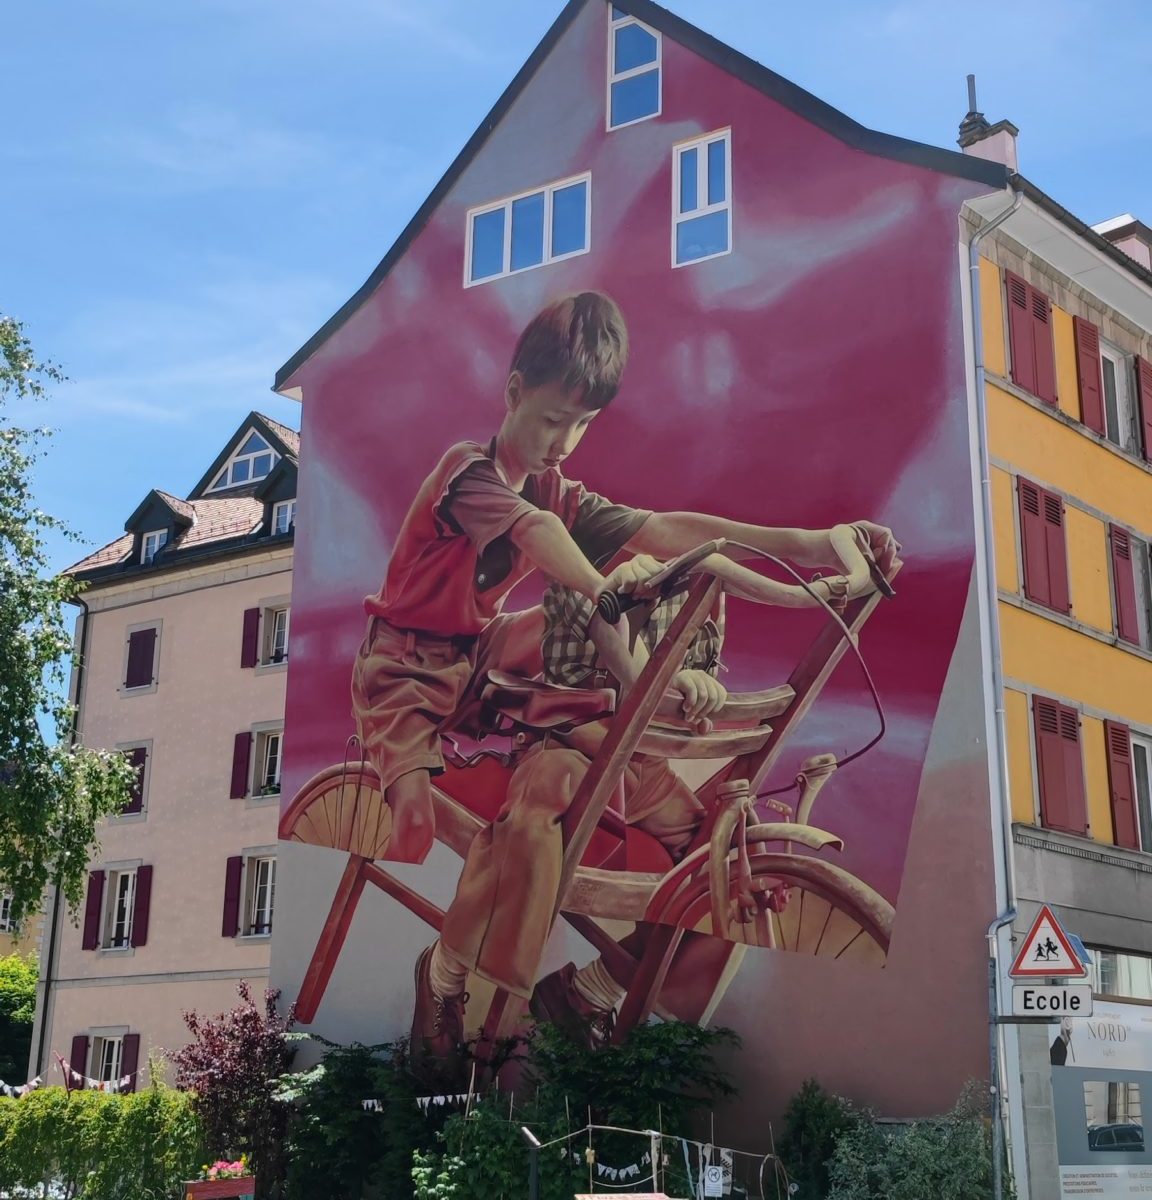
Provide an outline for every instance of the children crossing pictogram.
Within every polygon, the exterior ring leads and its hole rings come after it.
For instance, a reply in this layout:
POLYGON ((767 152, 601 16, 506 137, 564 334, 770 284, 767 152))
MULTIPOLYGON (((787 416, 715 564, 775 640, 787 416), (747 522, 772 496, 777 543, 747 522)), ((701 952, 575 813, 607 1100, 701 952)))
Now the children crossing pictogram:
POLYGON ((1021 944, 1009 973, 1013 978, 1060 977, 1086 977, 1086 967, 1074 948, 1072 941, 1063 929, 1049 906, 1043 905, 1021 944))

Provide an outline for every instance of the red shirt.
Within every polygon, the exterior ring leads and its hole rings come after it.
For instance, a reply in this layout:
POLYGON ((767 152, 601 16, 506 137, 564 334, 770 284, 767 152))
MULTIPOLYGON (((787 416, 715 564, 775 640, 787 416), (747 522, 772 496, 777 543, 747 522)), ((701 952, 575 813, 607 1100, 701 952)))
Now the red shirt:
POLYGON ((448 636, 477 636, 500 611, 506 596, 534 567, 506 534, 522 516, 535 511, 549 511, 559 517, 590 561, 598 565, 610 559, 640 527, 651 513, 613 504, 552 469, 528 478, 522 493, 515 492, 501 477, 488 451, 475 442, 463 442, 449 449, 421 486, 398 533, 381 591, 365 601, 366 611, 399 627, 448 636))

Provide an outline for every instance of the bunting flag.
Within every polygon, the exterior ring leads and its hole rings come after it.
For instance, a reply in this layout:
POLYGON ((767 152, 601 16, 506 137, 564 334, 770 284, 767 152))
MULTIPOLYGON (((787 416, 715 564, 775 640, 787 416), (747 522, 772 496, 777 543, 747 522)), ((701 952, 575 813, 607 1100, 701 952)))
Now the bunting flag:
MULTIPOLYGON (((459 1093, 457 1094, 450 1094, 416 1097, 416 1102, 422 1110, 427 1111, 432 1107, 439 1107, 464 1104, 468 1101, 468 1093, 459 1093)), ((361 1103, 363 1111, 380 1112, 384 1110, 385 1100, 363 1098, 361 1103)))
POLYGON ((88 1077, 77 1071, 57 1053, 57 1063, 64 1077, 66 1091, 91 1090, 114 1094, 120 1093, 127 1089, 137 1072, 126 1074, 115 1080, 99 1080, 88 1077))
POLYGON ((19 1086, 12 1086, 0 1080, 0 1096, 11 1098, 19 1098, 39 1088, 44 1084, 42 1075, 19 1086))

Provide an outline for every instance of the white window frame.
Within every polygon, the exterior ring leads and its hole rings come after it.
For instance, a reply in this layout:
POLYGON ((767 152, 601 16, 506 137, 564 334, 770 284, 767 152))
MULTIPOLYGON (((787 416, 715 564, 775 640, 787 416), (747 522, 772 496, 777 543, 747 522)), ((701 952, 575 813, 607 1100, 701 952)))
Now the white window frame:
POLYGON ((109 951, 119 951, 131 949, 137 878, 137 867, 109 869, 105 885, 100 948, 109 951), (125 910, 121 922, 119 912, 122 901, 125 910), (117 932, 122 925, 123 934, 117 932))
POLYGON ((275 891, 276 857, 274 853, 251 853, 245 856, 243 893, 244 903, 241 937, 270 937, 273 928, 275 891), (267 867, 268 875, 265 881, 261 881, 261 869, 267 867), (260 891, 262 886, 267 890, 261 902, 260 891))
POLYGON ((288 533, 294 525, 297 501, 294 497, 290 499, 277 502, 273 505, 272 512, 271 531, 274 536, 288 533), (287 515, 283 529, 279 528, 280 519, 283 514, 287 515))
POLYGON ((103 1082, 117 1082, 122 1076, 123 1050, 124 1035, 102 1034, 91 1036, 90 1062, 85 1073, 90 1077, 103 1082))
POLYGON ((214 475, 218 480, 222 472, 226 474, 225 483, 218 484, 214 481, 206 490, 205 495, 255 483, 267 478, 276 467, 281 457, 265 433, 254 427, 248 427, 238 441, 236 450, 214 475), (247 479, 233 480, 233 472, 236 462, 247 460, 251 464, 259 457, 267 453, 271 453, 271 463, 268 472, 259 476, 253 476, 250 469, 247 479), (267 449, 241 454, 241 449, 253 433, 265 443, 267 449))
POLYGON ((253 772, 249 792, 250 796, 257 799, 264 799, 279 796, 282 780, 284 744, 283 725, 255 731, 255 753, 253 757, 253 772), (270 785, 265 782, 269 756, 269 749, 274 739, 276 747, 275 791, 266 790, 270 785))
POLYGON ((152 768, 153 746, 152 738, 125 743, 116 743, 115 750, 125 753, 135 749, 142 749, 146 751, 141 783, 141 808, 139 812, 133 813, 122 813, 109 819, 119 822, 129 823, 143 820, 147 815, 149 804, 150 777, 152 768))
POLYGON ((1140 848, 1146 852, 1152 852, 1152 737, 1130 729, 1131 763, 1133 795, 1136 808, 1137 826, 1140 848), (1142 752, 1146 766, 1147 788, 1142 796, 1136 771, 1136 759, 1138 750, 1142 752))
POLYGON ((589 253, 591 248, 592 174, 587 172, 535 187, 487 204, 469 209, 466 215, 466 228, 464 262, 464 288, 484 285, 495 281, 589 253), (543 233, 544 237, 543 256, 541 262, 511 270, 512 233, 512 207, 513 203, 542 193, 544 197, 543 233), (581 183, 585 183, 586 193, 584 248, 557 255, 551 254, 553 196, 556 192, 581 183), (475 280, 471 279, 474 222, 477 218, 501 209, 505 210, 502 271, 475 280))
POLYGON ((11 894, 4 894, 0 899, 0 933, 6 933, 13 934, 17 932, 15 923, 11 920, 11 907, 13 898, 11 894))
POLYGON ((1101 337, 1098 342, 1101 361, 1101 399, 1104 410, 1105 428, 1105 439, 1130 453, 1139 453, 1139 436, 1136 423, 1136 407, 1133 402, 1133 381, 1131 377, 1130 357, 1119 347, 1101 337), (1118 438, 1112 437, 1108 430, 1108 408, 1104 365, 1106 359, 1112 364, 1116 388, 1117 430, 1118 438))
POLYGON ((278 666, 288 662, 290 639, 290 604, 268 607, 264 613, 264 626, 266 630, 267 643, 264 649, 263 660, 265 665, 278 666), (282 619, 282 650, 277 650, 278 635, 281 631, 281 617, 282 619))
POLYGON ((169 540, 170 532, 167 528, 145 532, 141 536, 140 565, 149 565, 167 544, 169 540))
MULTIPOLYGON (((1140 646, 1147 651, 1152 651, 1152 548, 1146 540, 1134 534, 1130 538, 1132 550, 1133 573, 1138 611, 1138 620, 1140 632, 1140 646)), ((1115 599, 1113 595, 1113 606, 1115 609, 1115 599)))
POLYGON ((659 32, 631 15, 616 17, 613 12, 613 6, 609 3, 609 20, 606 69, 605 124, 606 131, 612 132, 659 117, 662 113, 663 73, 662 36, 659 32), (655 112, 617 124, 612 124, 612 85, 654 70, 657 74, 657 106, 655 112), (615 33, 628 25, 637 25, 656 39, 656 57, 654 61, 617 73, 614 68, 615 33))
POLYGON ((732 187, 732 159, 731 126, 679 143, 673 145, 671 248, 671 264, 673 268, 689 267, 733 253, 732 187), (718 212, 727 212, 727 249, 706 256, 677 261, 677 234, 680 223, 711 215, 718 212), (707 146, 722 141, 725 146, 725 201, 715 204, 707 204, 707 146), (683 155, 693 149, 697 150, 697 198, 705 197, 704 203, 686 213, 680 213, 681 165, 683 155))

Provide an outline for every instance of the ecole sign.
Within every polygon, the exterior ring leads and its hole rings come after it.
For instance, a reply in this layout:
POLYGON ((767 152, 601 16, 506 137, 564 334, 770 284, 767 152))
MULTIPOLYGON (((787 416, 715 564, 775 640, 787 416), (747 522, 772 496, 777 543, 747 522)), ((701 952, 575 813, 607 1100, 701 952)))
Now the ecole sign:
POLYGON ((1091 1016, 1093 1009, 1093 992, 1090 984, 1041 985, 1035 984, 1016 984, 1013 988, 1012 1012, 1014 1016, 1059 1018, 1066 1016, 1091 1016))

